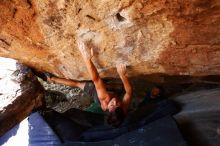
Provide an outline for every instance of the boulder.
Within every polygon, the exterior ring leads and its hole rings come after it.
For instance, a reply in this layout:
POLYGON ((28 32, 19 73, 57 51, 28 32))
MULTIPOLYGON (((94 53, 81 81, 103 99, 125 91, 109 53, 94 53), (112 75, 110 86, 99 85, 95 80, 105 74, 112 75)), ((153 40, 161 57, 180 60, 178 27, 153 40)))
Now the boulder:
POLYGON ((39 107, 43 104, 44 92, 44 90, 40 83, 39 83, 37 79, 27 67, 19 64, 17 64, 15 60, 1 58, 0 56, 0 67, 1 65, 0 72, 0 136, 1 136, 7 131, 17 124, 25 118, 31 113, 33 109, 37 109, 39 107))
POLYGON ((94 47, 95 55, 93 60, 98 70, 102 77, 109 77, 118 78, 115 67, 116 63, 125 63, 128 67, 128 72, 129 76, 136 76, 160 73, 168 75, 190 75, 195 76, 216 75, 220 74, 220 7, 220 1, 216 0, 129 0, 107 0, 103 1, 97 0, 90 1, 84 0, 49 0, 45 1, 37 0, 15 0, 17 1, 0 0, 0 56, 14 58, 27 65, 43 72, 49 72, 60 77, 79 80, 85 80, 90 78, 76 44, 78 38, 90 43, 94 47))
POLYGON ((182 108, 181 112, 175 115, 175 119, 176 119, 182 132, 183 133, 186 140, 188 141, 189 145, 196 146, 216 146, 220 145, 220 117, 219 119, 220 113, 220 88, 217 88, 213 89, 206 89, 190 92, 186 94, 183 94, 174 98, 181 106, 182 108))

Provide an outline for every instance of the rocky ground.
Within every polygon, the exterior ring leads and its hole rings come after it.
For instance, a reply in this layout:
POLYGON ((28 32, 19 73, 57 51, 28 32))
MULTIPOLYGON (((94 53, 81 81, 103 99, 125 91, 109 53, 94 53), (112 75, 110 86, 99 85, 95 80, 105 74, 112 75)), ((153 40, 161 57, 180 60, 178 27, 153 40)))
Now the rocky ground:
POLYGON ((88 97, 88 95, 78 88, 73 88, 63 85, 45 82, 41 80, 40 81, 46 90, 46 97, 45 95, 46 103, 47 107, 55 110, 62 113, 71 108, 75 108, 83 110, 90 105, 91 101, 88 97))

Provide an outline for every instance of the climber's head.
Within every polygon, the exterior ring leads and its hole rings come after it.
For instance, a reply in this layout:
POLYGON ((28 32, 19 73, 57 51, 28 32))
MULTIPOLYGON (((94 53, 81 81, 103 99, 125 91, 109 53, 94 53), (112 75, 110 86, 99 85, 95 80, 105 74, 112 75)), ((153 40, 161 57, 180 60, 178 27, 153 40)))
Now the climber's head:
POLYGON ((111 112, 116 111, 114 110, 118 107, 121 107, 121 103, 122 104, 120 99, 117 97, 112 97, 107 106, 108 111, 111 112))
POLYGON ((107 116, 107 123, 112 126, 114 127, 118 127, 122 124, 123 120, 124 122, 125 114, 123 110, 122 107, 116 107, 114 111, 109 112, 107 116))
POLYGON ((107 106, 108 112, 107 119, 107 123, 112 126, 114 127, 118 127, 123 121, 125 116, 125 114, 122 108, 122 103, 120 99, 118 98, 116 94, 112 93, 112 95, 111 93, 112 97, 107 106))

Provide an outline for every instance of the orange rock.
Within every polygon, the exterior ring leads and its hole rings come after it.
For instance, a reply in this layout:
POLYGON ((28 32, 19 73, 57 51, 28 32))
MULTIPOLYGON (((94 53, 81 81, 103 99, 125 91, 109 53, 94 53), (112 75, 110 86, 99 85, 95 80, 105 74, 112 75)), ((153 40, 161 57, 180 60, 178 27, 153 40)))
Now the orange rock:
POLYGON ((94 61, 102 77, 117 77, 115 66, 118 62, 123 62, 129 66, 129 76, 134 76, 151 74, 156 73, 163 73, 169 75, 191 75, 195 76, 212 75, 220 75, 220 28, 220 1, 212 0, 186 0, 182 1, 178 0, 156 0, 152 1, 136 0, 137 1, 127 0, 88 1, 82 0, 68 1, 62 0, 52 1, 54 0, 42 1, 37 0, 27 1, 17 0, 19 1, 1 1, 0 4, 0 56, 14 58, 27 65, 35 68, 38 70, 52 73, 57 76, 67 78, 81 80, 90 79, 79 51, 77 48, 76 41, 79 36, 86 41, 90 41, 95 47, 95 54, 94 61))

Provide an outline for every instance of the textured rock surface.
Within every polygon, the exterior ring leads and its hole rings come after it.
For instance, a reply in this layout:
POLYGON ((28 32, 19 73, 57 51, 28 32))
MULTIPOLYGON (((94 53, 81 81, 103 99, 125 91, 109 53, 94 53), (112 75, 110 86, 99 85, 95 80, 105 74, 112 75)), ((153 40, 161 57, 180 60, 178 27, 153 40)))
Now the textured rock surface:
POLYGON ((116 77, 115 64, 123 62, 129 66, 129 76, 135 76, 156 73, 164 73, 170 75, 220 75, 220 0, 157 0, 107 0, 103 1, 95 0, 91 1, 83 0, 50 0, 46 1, 34 0, 10 0, 0 0, 0 56, 15 58, 22 62, 39 70, 49 72, 61 77, 81 80, 89 78, 86 69, 76 45, 76 38, 80 37, 89 42, 95 47, 95 54, 94 61, 102 77, 116 77))
POLYGON ((0 136, 1 136, 8 130, 14 126, 28 116, 33 109, 36 108, 42 104, 42 100, 44 96, 44 90, 40 83, 39 83, 37 79, 30 71, 31 70, 22 65, 16 64, 15 60, 2 59, 0 56, 0 66, 1 64, 0 73, 0 136))

